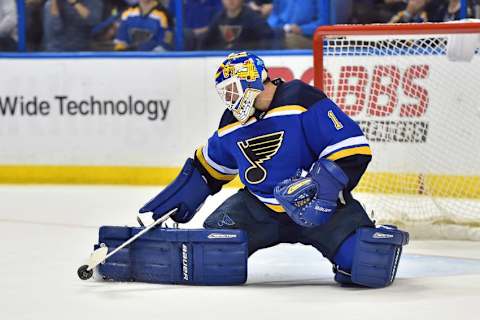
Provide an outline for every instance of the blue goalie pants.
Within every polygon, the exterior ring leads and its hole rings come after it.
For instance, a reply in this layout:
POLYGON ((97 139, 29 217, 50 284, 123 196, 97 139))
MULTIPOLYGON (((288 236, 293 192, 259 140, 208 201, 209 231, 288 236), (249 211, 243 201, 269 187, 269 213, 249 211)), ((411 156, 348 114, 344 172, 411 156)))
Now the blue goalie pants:
POLYGON ((336 252, 344 240, 361 227, 374 227, 374 223, 370 219, 360 203, 348 193, 344 196, 347 203, 338 205, 337 211, 327 223, 313 228, 306 228, 297 224, 285 213, 278 213, 268 208, 246 189, 241 189, 222 204, 205 220, 204 225, 205 229, 240 229, 246 231, 248 238, 248 250, 249 256, 260 249, 271 247, 281 243, 300 243, 313 246, 332 262, 336 252))

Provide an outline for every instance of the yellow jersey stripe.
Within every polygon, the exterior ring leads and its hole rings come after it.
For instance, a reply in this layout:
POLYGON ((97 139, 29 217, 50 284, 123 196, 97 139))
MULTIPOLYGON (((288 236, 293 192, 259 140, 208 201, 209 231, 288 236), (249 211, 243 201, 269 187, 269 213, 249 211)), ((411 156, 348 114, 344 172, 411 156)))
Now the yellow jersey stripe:
POLYGON ((118 51, 125 50, 129 47, 128 46, 125 42, 121 41, 118 41, 118 39, 115 43, 114 50, 118 51))
POLYGON ((249 125, 257 121, 254 117, 253 117, 244 124, 243 124, 239 121, 232 123, 221 128, 217 130, 218 136, 220 137, 228 133, 232 132, 241 127, 249 125))
POLYGON ((217 171, 213 167, 209 165, 204 156, 202 151, 203 147, 201 147, 196 150, 196 155, 201 164, 214 179, 225 181, 230 181, 234 179, 236 175, 226 175, 217 171))
POLYGON ((279 107, 271 110, 267 112, 267 115, 281 112, 290 111, 298 111, 303 112, 307 111, 307 109, 299 105, 286 105, 288 106, 279 107))
POLYGON ((266 202, 262 203, 277 213, 285 213, 285 209, 283 209, 283 207, 281 205, 277 204, 273 204, 265 203, 266 202))
POLYGON ((140 13, 140 9, 137 7, 133 7, 135 8, 129 8, 124 11, 121 16, 122 21, 123 20, 125 20, 131 15, 139 15, 140 13))
POLYGON ((280 205, 270 204, 264 203, 266 206, 277 213, 285 213, 285 209, 280 205))
POLYGON ((232 123, 223 127, 219 129, 218 130, 219 135, 224 132, 230 129, 240 125, 240 122, 238 121, 233 123, 232 123))
POLYGON ((167 17, 165 13, 159 10, 155 10, 151 12, 151 15, 159 19, 160 21, 161 26, 165 29, 166 29, 170 26, 168 26, 168 21, 167 17))
POLYGON ((366 146, 361 146, 363 147, 357 147, 346 149, 341 150, 337 152, 335 152, 328 156, 327 159, 334 161, 339 159, 358 154, 363 155, 372 155, 372 153, 370 147, 366 146))
MULTIPOLYGON (((238 121, 227 125, 217 130, 219 136, 222 136, 235 130, 243 126, 249 125, 250 124, 257 121, 256 120, 255 118, 252 118, 244 124, 242 126, 242 123, 238 121)), ((266 114, 267 115, 288 111, 296 111, 303 112, 307 111, 307 109, 301 106, 297 105, 290 105, 281 107, 268 111, 266 114)))

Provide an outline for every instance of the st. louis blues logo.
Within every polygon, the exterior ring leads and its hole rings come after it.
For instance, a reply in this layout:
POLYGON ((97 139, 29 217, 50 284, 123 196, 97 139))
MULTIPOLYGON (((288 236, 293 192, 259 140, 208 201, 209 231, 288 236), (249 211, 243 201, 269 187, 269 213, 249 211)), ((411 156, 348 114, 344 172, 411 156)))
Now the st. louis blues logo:
POLYGON ((271 159, 278 151, 283 141, 284 131, 281 131, 248 139, 244 141, 237 142, 237 144, 246 158, 252 166, 247 169, 244 174, 246 180, 251 184, 256 184, 260 183, 266 179, 267 172, 262 165, 263 162, 271 159))
POLYGON ((235 225, 235 223, 231 217, 227 214, 223 214, 221 220, 218 221, 217 225, 220 227, 231 226, 235 225))

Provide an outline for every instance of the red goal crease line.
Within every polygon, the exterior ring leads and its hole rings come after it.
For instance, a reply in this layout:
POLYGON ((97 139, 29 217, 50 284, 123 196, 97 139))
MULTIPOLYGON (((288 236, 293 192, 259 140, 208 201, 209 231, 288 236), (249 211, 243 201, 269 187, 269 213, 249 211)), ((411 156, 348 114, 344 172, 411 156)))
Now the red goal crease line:
MULTIPOLYGON (((179 167, 118 166, 86 166, 64 165, 0 165, 0 184, 57 184, 78 185, 83 184, 90 185, 166 185, 175 179, 180 170, 179 167)), ((444 197, 480 199, 480 176, 445 175, 410 173, 366 172, 355 191, 379 194, 397 194, 424 195, 444 197)), ((244 187, 238 178, 229 183, 226 187, 239 188, 244 187)))

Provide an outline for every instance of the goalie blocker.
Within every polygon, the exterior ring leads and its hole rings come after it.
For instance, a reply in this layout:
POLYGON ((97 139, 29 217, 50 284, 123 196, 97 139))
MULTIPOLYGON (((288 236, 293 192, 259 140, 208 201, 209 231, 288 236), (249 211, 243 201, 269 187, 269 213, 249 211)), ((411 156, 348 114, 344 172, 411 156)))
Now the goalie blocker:
MULTIPOLYGON (((135 281, 169 284, 209 285, 236 285, 245 283, 247 278, 247 263, 248 251, 247 240, 245 232, 240 230, 228 230, 178 229, 158 228, 150 231, 129 246, 121 250, 98 266, 96 271, 104 280, 125 281, 135 281)), ((99 229, 99 242, 95 247, 105 246, 112 250, 142 230, 137 227, 124 227, 104 226, 99 229)))

